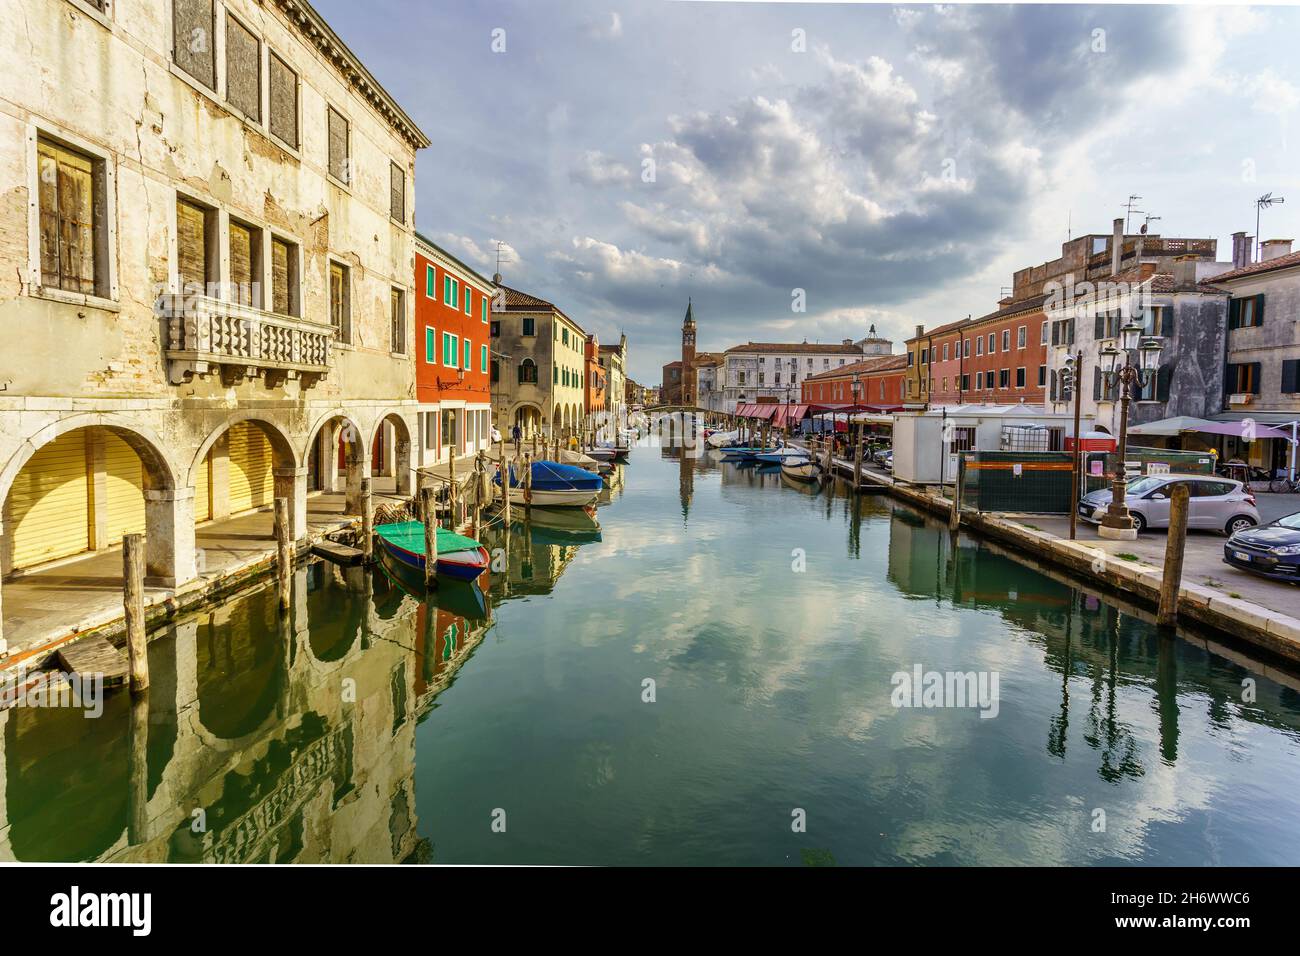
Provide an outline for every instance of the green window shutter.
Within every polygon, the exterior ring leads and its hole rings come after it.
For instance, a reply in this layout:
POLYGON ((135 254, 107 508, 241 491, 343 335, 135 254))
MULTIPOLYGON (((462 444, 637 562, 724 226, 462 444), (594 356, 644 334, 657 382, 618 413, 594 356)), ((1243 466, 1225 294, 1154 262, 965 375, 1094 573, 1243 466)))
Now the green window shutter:
POLYGON ((426 363, 431 363, 435 362, 435 330, 431 327, 426 328, 425 347, 425 359, 426 363))
POLYGON ((485 295, 481 300, 481 320, 484 324, 488 322, 488 299, 485 295))
POLYGON ((1158 369, 1155 393, 1156 401, 1167 402, 1169 399, 1170 384, 1172 376, 1172 368, 1168 365, 1163 365, 1158 369))
POLYGON ((468 371, 471 367, 472 349, 472 342, 466 337, 463 341, 463 368, 468 371))
POLYGON ((433 265, 428 265, 426 272, 426 297, 431 298, 436 298, 436 271, 433 265))
POLYGON ((466 286, 465 290, 464 311, 466 315, 472 315, 472 305, 473 291, 470 287, 466 286))
POLYGON ((558 366, 553 366, 553 384, 558 384, 559 380, 558 366))
POLYGON ((480 369, 483 373, 488 371, 488 350, 486 345, 482 345, 480 348, 480 369))
POLYGON ((1255 325, 1259 326, 1263 324, 1264 318, 1265 295, 1261 293, 1256 296, 1255 315, 1255 325))
POLYGON ((1285 394, 1292 394, 1300 391, 1300 359, 1283 360, 1282 367, 1282 378, 1280 391, 1285 394))
POLYGON ((1228 325, 1229 329, 1235 329, 1239 327, 1240 321, 1240 300, 1235 298, 1229 300, 1229 320, 1228 325))

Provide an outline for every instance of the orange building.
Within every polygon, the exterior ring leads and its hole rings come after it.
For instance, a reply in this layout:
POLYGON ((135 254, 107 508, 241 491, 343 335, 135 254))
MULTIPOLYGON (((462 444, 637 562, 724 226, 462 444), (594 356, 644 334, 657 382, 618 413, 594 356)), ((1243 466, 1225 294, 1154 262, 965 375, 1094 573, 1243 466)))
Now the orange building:
POLYGON ((597 336, 593 333, 587 336, 585 347, 584 408, 588 421, 598 420, 607 410, 608 373, 599 362, 600 348, 597 336))
POLYGON ((487 448, 491 442, 491 397, 489 388, 491 300, 495 290, 494 284, 417 232, 415 248, 416 398, 419 402, 421 465, 446 461, 453 449, 458 457, 487 448))
POLYGON ((802 382, 802 403, 808 405, 838 406, 860 406, 870 411, 881 412, 893 411, 902 408, 908 362, 907 356, 902 354, 872 357, 808 377, 802 382))

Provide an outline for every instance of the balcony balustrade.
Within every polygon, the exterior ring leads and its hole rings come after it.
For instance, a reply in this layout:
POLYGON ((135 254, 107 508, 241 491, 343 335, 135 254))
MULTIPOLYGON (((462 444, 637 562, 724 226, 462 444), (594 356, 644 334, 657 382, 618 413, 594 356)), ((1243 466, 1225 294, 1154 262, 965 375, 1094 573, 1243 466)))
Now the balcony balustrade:
POLYGON ((298 318, 271 313, 253 307, 202 295, 177 294, 160 296, 158 310, 166 323, 166 354, 169 378, 173 385, 191 381, 195 377, 218 373, 227 387, 249 378, 264 378, 268 387, 277 387, 289 379, 299 379, 305 389, 314 386, 330 369, 334 328, 298 318))

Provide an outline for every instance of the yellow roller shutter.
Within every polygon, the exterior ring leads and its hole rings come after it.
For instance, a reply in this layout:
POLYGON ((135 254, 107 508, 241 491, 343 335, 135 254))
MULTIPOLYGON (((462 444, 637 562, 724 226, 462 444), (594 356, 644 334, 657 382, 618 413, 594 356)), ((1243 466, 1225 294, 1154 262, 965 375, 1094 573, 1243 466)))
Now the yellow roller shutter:
POLYGON ((257 425, 245 422, 232 426, 229 431, 229 499, 231 512, 238 512, 263 506, 271 501, 273 493, 272 456, 269 441, 257 425))
POLYGON ((145 532, 145 504, 143 494, 143 465, 136 452, 122 439, 112 432, 104 431, 105 509, 105 541, 97 543, 99 547, 107 547, 120 542, 125 534, 145 532))
POLYGON ((78 430, 61 437, 39 449, 16 478, 6 504, 6 529, 12 536, 14 570, 84 552, 90 548, 90 488, 84 430, 78 430))
POLYGON ((210 451, 197 470, 195 478, 195 491, 194 508, 196 521, 205 521, 211 519, 211 467, 212 455, 210 451))

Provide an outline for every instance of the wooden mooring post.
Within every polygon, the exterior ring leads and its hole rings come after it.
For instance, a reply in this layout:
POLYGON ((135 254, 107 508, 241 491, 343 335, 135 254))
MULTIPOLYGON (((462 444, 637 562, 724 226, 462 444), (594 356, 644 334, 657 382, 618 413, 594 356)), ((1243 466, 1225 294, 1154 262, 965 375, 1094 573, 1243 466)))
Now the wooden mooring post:
POLYGON ((367 565, 373 563, 374 512, 371 483, 372 479, 368 477, 362 477, 360 485, 362 520, 362 537, 361 548, 363 555, 363 563, 367 565))
POLYGON ((1177 624, 1177 607, 1183 569, 1187 529, 1189 490, 1186 482, 1174 485, 1170 502, 1170 517, 1163 574, 1161 584, 1157 620, 1157 626, 1172 627, 1177 624))
POLYGON ((532 475, 531 471, 532 459, 530 455, 525 453, 523 462, 524 472, 523 479, 524 491, 523 493, 526 519, 531 518, 532 492, 532 475))
MULTIPOLYGON (((449 451, 449 471, 448 526, 451 530, 455 531, 459 523, 459 499, 455 473, 455 464, 456 450, 453 446, 449 451)), ((453 430, 454 428, 454 415, 453 417, 453 430)))
POLYGON ((424 577, 426 588, 433 588, 436 583, 436 567, 438 558, 436 509, 435 492, 433 488, 427 487, 420 490, 421 513, 423 517, 425 572, 424 577))
POLYGON ((511 524, 510 486, 510 474, 503 446, 499 459, 503 519, 507 527, 511 524))
POLYGON ((289 529, 289 513, 290 503, 288 498, 280 497, 274 501, 274 526, 277 549, 276 569, 277 577, 278 605, 281 613, 287 613, 291 607, 294 548, 289 529))
POLYGON ((124 609, 131 690, 137 692, 146 690, 149 685, 149 678, 144 603, 145 540, 142 534, 135 533, 126 535, 123 540, 124 594, 124 609))
POLYGON ((862 439, 860 437, 855 445, 853 474, 854 486, 855 491, 860 489, 862 481, 863 459, 864 451, 862 439))

